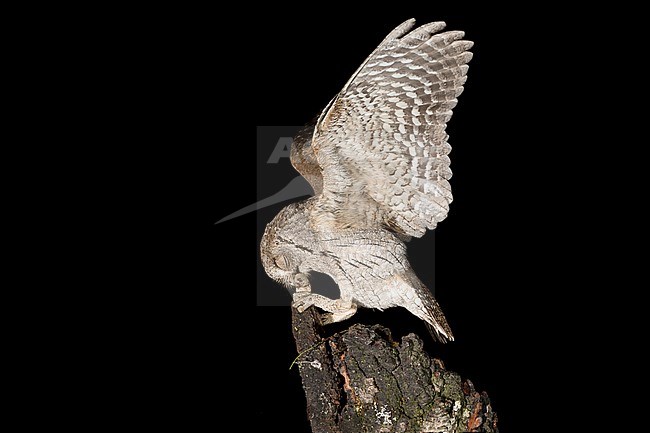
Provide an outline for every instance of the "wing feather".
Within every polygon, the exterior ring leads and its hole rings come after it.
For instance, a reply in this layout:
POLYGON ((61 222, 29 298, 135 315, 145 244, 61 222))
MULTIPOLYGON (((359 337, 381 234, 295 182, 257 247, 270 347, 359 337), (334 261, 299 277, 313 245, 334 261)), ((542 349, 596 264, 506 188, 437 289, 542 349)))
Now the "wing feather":
POLYGON ((323 188, 315 213, 316 223, 339 228, 353 227, 357 228, 386 227, 398 233, 418 237, 434 227, 447 216, 452 198, 451 188, 448 181, 451 176, 449 153, 451 149, 445 129, 465 83, 472 42, 463 40, 464 33, 457 31, 440 32, 446 25, 442 22, 429 23, 412 30, 415 20, 408 20, 392 31, 364 62, 319 117, 312 140, 312 150, 322 171, 323 188))
POLYGON ((314 119, 303 127, 293 138, 290 153, 290 161, 293 166, 309 183, 314 191, 315 196, 321 194, 322 190, 322 171, 320 166, 317 161, 311 146, 316 119, 314 119))

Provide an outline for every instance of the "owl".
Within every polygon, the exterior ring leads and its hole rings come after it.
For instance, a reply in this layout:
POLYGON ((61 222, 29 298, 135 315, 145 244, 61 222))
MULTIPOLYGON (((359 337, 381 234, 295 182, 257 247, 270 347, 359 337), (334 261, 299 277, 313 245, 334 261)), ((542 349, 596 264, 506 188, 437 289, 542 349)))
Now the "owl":
POLYGON ((446 23, 434 22, 414 28, 415 20, 410 19, 391 31, 311 124, 298 133, 291 149, 291 164, 313 187, 315 195, 304 201, 288 205, 267 225, 260 246, 262 263, 267 275, 293 290, 293 305, 300 313, 312 305, 324 310, 323 321, 329 323, 342 321, 354 315, 359 307, 382 310, 401 306, 425 322, 434 337, 441 342, 454 340, 453 334, 439 305, 429 290, 416 275, 407 259, 405 242, 435 228, 447 216, 452 198, 450 183, 450 147, 445 129, 466 80, 473 42, 463 40, 464 33, 459 31, 442 31, 446 23), (330 299, 311 291, 310 272, 325 273, 336 281, 340 290, 340 299, 330 299))

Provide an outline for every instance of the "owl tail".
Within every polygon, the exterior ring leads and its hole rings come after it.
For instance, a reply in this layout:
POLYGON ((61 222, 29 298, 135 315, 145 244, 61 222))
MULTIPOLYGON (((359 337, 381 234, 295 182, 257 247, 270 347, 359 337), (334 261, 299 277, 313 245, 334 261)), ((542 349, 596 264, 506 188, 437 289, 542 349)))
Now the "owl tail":
POLYGON ((410 311, 424 321, 430 333, 434 340, 443 343, 455 340, 453 334, 441 308, 429 289, 413 274, 411 280, 412 284, 416 287, 416 291, 421 301, 421 305, 417 306, 416 311, 410 311))
POLYGON ((427 328, 434 341, 437 341, 441 343, 446 343, 454 340, 453 333, 452 335, 450 328, 445 320, 443 328, 446 330, 442 331, 437 327, 425 322, 427 328))

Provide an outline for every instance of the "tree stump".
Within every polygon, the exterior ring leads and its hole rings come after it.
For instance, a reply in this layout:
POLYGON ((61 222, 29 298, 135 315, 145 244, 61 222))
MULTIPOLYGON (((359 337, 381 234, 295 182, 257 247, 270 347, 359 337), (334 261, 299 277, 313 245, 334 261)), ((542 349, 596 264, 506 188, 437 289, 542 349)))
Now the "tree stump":
POLYGON ((485 392, 479 394, 469 380, 462 381, 458 374, 446 370, 440 360, 431 358, 424 352, 422 342, 414 333, 403 337, 400 343, 395 342, 387 328, 377 325, 372 326, 354 324, 345 330, 324 339, 319 313, 312 307, 301 314, 292 308, 292 328, 299 355, 295 362, 299 367, 307 402, 307 412, 313 433, 423 433, 498 432, 496 415, 485 392))

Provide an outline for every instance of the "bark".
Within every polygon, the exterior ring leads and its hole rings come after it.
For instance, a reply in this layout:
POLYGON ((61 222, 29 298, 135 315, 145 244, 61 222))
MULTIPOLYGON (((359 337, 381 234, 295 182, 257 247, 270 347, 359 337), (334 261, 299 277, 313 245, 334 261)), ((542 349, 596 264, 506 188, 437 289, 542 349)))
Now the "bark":
POLYGON ((370 326, 354 324, 345 330, 324 339, 318 312, 313 307, 301 314, 292 308, 293 331, 299 355, 297 360, 307 401, 307 411, 313 433, 380 433, 443 432, 448 433, 471 432, 498 432, 496 415, 485 392, 479 394, 469 380, 462 380, 458 374, 446 370, 441 361, 430 357, 424 352, 421 340, 414 334, 406 335, 399 343, 394 341, 388 329, 378 325, 370 326))

